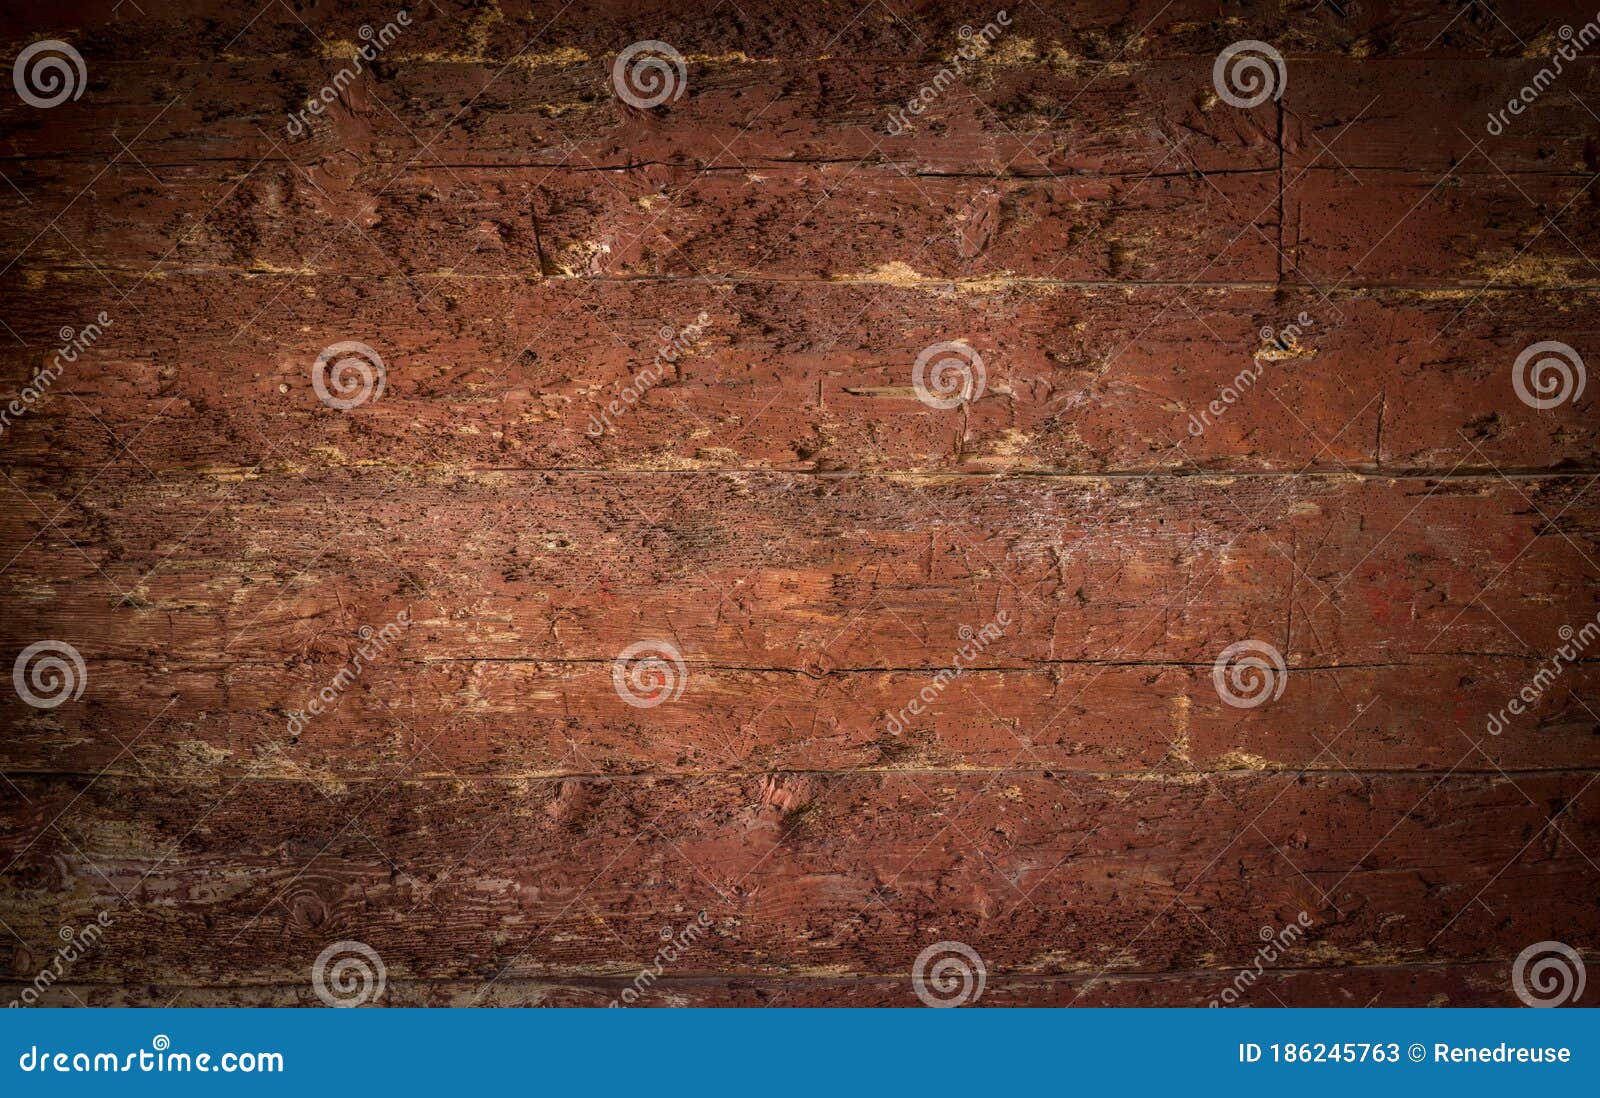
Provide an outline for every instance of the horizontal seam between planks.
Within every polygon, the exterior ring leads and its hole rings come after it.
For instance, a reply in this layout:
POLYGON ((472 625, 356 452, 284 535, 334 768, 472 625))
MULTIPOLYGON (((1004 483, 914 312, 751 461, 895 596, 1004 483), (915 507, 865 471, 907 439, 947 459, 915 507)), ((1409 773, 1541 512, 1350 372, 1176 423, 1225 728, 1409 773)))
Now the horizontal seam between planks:
POLYGON ((396 778, 388 774, 356 775, 320 775, 315 778, 220 771, 209 774, 151 774, 137 771, 107 770, 94 771, 19 769, 0 770, 6 777, 50 781, 77 778, 122 780, 134 784, 215 784, 219 781, 248 781, 252 783, 313 786, 391 782, 402 786, 460 782, 485 784, 514 782, 679 783, 711 780, 755 780, 781 775, 826 778, 897 776, 1035 776, 1097 782, 1159 785, 1196 784, 1203 778, 1241 779, 1247 776, 1306 775, 1349 775, 1355 778, 1433 777, 1443 772, 1446 778, 1507 778, 1561 775, 1584 776, 1600 772, 1600 767, 1498 768, 1488 769, 1404 767, 1390 768, 1353 768, 1336 764, 1324 767, 1284 764, 1271 766, 1216 769, 1189 768, 1181 770, 1154 772, 1147 768, 1125 771, 1074 770, 1068 766, 1017 768, 950 767, 944 768, 901 768, 887 767, 843 769, 776 768, 746 771, 644 771, 621 773, 550 771, 507 772, 502 774, 433 774, 396 778))
MULTIPOLYGON (((1008 275, 941 278, 932 276, 911 280, 851 274, 825 277, 765 275, 726 272, 703 275, 645 275, 625 277, 603 277, 541 273, 531 270, 502 274, 463 274, 433 271, 412 271, 407 275, 364 275, 329 269, 256 269, 245 267, 160 264, 153 268, 110 261, 94 265, 17 262, 16 268, 22 272, 90 274, 109 272, 146 275, 155 272, 188 276, 241 276, 251 279, 282 278, 320 278, 398 284, 421 281, 500 283, 647 284, 694 286, 874 286, 935 292, 962 290, 973 295, 1025 287, 1101 289, 1115 290, 1133 288, 1259 291, 1316 294, 1316 287, 1307 284, 1248 281, 1219 282, 1142 280, 1077 280, 1008 275)), ((1387 294, 1457 294, 1471 297, 1485 292, 1506 293, 1576 294, 1600 292, 1600 276, 1591 281, 1573 282, 1558 288, 1529 283, 1479 283, 1465 279, 1453 282, 1350 284, 1329 295, 1344 301, 1387 294)))

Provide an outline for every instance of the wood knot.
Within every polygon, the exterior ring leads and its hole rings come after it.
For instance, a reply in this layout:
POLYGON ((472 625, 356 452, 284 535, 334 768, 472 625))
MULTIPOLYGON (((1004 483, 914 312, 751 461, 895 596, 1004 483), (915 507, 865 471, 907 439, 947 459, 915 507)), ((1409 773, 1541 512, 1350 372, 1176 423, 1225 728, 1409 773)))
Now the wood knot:
POLYGON ((356 911, 361 905, 360 892, 355 883, 330 876, 305 874, 297 878, 278 902, 283 914, 285 928, 294 934, 326 934, 339 931, 353 924, 356 911))
POLYGON ((71 892, 73 887, 73 874, 67 858, 60 854, 41 854, 11 867, 4 875, 12 888, 25 896, 34 898, 71 892))

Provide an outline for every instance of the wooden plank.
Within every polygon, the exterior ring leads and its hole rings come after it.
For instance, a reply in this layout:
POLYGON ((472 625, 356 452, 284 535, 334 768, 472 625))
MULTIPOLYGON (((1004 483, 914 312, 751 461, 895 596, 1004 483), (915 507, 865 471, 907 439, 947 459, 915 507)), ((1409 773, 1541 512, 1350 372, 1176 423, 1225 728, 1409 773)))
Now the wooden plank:
POLYGON ((626 705, 615 688, 612 663, 410 661, 400 652, 366 661, 320 714, 307 709, 357 655, 363 641, 353 633, 290 665, 172 666, 164 655, 145 661, 93 660, 81 702, 41 712, 9 696, 3 708, 13 729, 0 751, 0 773, 169 774, 195 780, 380 779, 404 769, 413 776, 549 777, 554 775, 857 770, 1015 769, 1130 774, 1263 769, 1478 771, 1600 767, 1600 665, 1572 666, 1524 715, 1508 717, 1504 708, 1539 670, 1530 660, 1437 656, 1383 667, 1296 668, 1272 705, 1240 710, 1222 702, 1209 666, 1069 664, 1004 672, 966 668, 949 686, 926 671, 757 672, 687 665, 682 696, 649 711, 626 705))
POLYGON ((334 187, 288 166, 258 168, 246 176, 220 177, 214 167, 168 170, 162 189, 137 166, 110 172, 86 165, 76 173, 50 168, 59 181, 45 192, 27 175, 20 180, 34 198, 8 204, 0 218, 0 233, 25 241, 43 211, 63 210, 53 233, 28 249, 28 265, 123 267, 137 272, 222 267, 246 270, 304 270, 348 275, 446 273, 462 276, 539 274, 602 277, 841 279, 892 270, 938 279, 1026 278, 1097 282, 1270 283, 1278 276, 1276 173, 1228 174, 1212 179, 1176 177, 1031 180, 998 184, 966 178, 913 178, 887 168, 828 165, 707 173, 661 167, 627 172, 553 173, 544 169, 406 171, 398 180, 386 168, 334 187), (1189 228, 1173 228, 1180 212, 1189 228))
POLYGON ((1600 284, 1600 236, 1595 230, 1587 188, 1590 176, 1525 173, 1515 176, 1443 175, 1432 173, 1316 171, 1300 175, 1286 190, 1283 232, 1291 277, 1327 291, 1335 287, 1395 285, 1453 287, 1513 286, 1567 290, 1600 284))
MULTIPOLYGON (((1502 172, 1542 171, 1586 176, 1597 169, 1594 117, 1585 106, 1600 92, 1600 63, 1591 55, 1560 62, 1559 73, 1549 57, 1561 40, 1544 39, 1521 60, 1397 60, 1376 64, 1332 60, 1318 63, 1306 78, 1288 80, 1285 93, 1285 169, 1292 173, 1311 163, 1326 167, 1348 166, 1359 176, 1362 167, 1405 167, 1426 173, 1473 172, 1499 178, 1502 172), (1491 128, 1490 113, 1502 111, 1525 87, 1542 89, 1519 117, 1507 114, 1497 133, 1491 128)), ((1588 11, 1572 25, 1579 28, 1595 17, 1588 11)))
POLYGON ((1289 179, 1305 169, 1453 172, 1495 179, 1524 172, 1584 175, 1595 170, 1594 118, 1580 105, 1600 94, 1600 61, 1579 56, 1529 109, 1491 133, 1490 116, 1534 79, 1548 60, 1374 61, 1289 59, 1282 97, 1245 109, 1217 98, 1211 55, 1184 59, 971 66, 955 77, 939 62, 704 60, 686 64, 685 93, 666 110, 640 111, 622 104, 611 87, 609 58, 548 66, 416 61, 366 67, 323 112, 291 122, 351 62, 303 56, 280 61, 204 59, 184 66, 128 64, 98 66, 84 96, 46 113, 10 97, 0 103, 0 156, 41 161, 142 162, 154 169, 224 160, 240 171, 263 160, 300 163, 323 185, 339 187, 363 166, 402 167, 566 166, 577 171, 659 164, 756 169, 782 162, 889 163, 912 173, 966 176, 1223 172, 1284 169, 1289 179), (907 103, 938 85, 921 114, 902 114, 907 103))
POLYGON ((1253 964, 1263 925, 1310 924, 1289 950, 1313 965, 1502 960, 1538 940, 1590 941, 1599 927, 1587 857, 1600 827, 1591 772, 1478 777, 1247 774, 1176 782, 1019 776, 1002 784, 980 775, 773 776, 675 781, 400 782, 350 787, 248 782, 236 789, 131 779, 19 781, 29 801, 0 831, 11 897, 25 896, 16 931, 32 942, 111 909, 108 947, 77 962, 76 979, 192 983, 299 982, 325 944, 355 936, 377 950, 394 980, 631 974, 656 953, 663 924, 678 927, 704 910, 710 926, 679 965, 676 975, 904 973, 922 946, 945 938, 968 942, 995 972, 1013 975, 1181 971, 1253 964))
POLYGON ((50 166, 51 184, 27 169, 12 179, 30 195, 0 204, 0 233, 27 241, 44 215, 55 228, 27 248, 26 268, 109 268, 114 274, 206 270, 473 277, 531 275, 601 278, 835 279, 898 272, 901 278, 1128 283, 1276 284, 1281 277, 1328 292, 1336 289, 1466 287, 1593 288, 1600 284, 1600 234, 1589 215, 1588 178, 1528 172, 1514 177, 1314 168, 1287 180, 1281 232, 1276 172, 1006 180, 907 176, 889 167, 834 164, 701 171, 663 165, 624 171, 571 172, 521 168, 370 169, 340 181, 286 164, 163 167, 159 187, 141 166, 50 166))
POLYGON ((1596 468, 1600 463, 1600 426, 1581 400, 1538 411, 1516 398, 1512 365, 1528 345, 1559 338, 1585 354, 1600 343, 1593 310, 1558 292, 1449 291, 1367 294, 1233 288, 977 286, 885 281, 803 285, 497 278, 410 279, 172 274, 143 280, 86 272, 7 275, 8 325, 29 346, 0 348, 0 390, 15 395, 52 367, 65 326, 78 333, 103 310, 111 321, 98 340, 3 428, 7 457, 18 465, 98 471, 114 461, 139 472, 313 469, 348 465, 492 468, 1017 471, 1096 473, 1167 471, 1474 471, 1596 468), (387 366, 381 397, 344 414, 321 404, 312 386, 313 364, 326 346, 351 339, 372 345, 387 366), (916 397, 914 363, 931 344, 964 340, 984 361, 986 392, 963 410, 931 408, 916 397), (656 356, 701 315, 708 319, 673 367, 656 356), (1261 332, 1283 333, 1300 326, 1297 355, 1278 357, 1261 332))
POLYGON ((21 552, 3 577, 14 636, 65 639, 93 658, 272 659, 314 651, 363 624, 377 628, 406 611, 414 622, 397 648, 411 658, 611 659, 637 640, 671 639, 688 662, 740 668, 948 667, 963 627, 975 631, 1004 610, 1015 623, 983 651, 991 667, 1069 660, 1213 661, 1222 649, 1248 637, 1272 641, 1298 666, 1382 663, 1428 652, 1548 654, 1559 630, 1592 617, 1600 600, 1594 478, 1381 479, 1352 477, 1121 478, 440 473, 375 471, 161 482, 111 469, 92 478, 36 469, 7 484, 0 530, 21 552))
POLYGON ((1215 105, 1210 59, 1023 66, 978 65, 955 77, 940 63, 822 60, 754 64, 736 59, 686 64, 685 95, 666 110, 642 111, 623 104, 612 89, 610 59, 542 67, 490 63, 416 62, 365 68, 321 114, 303 110, 350 62, 328 58, 277 61, 203 60, 175 71, 171 66, 121 65, 97 69, 95 91, 47 113, 14 101, 0 102, 0 156, 106 164, 113 136, 134 140, 133 156, 153 168, 231 159, 240 170, 262 160, 292 160, 313 171, 320 185, 339 187, 362 165, 437 167, 562 165, 581 170, 659 163, 734 168, 788 161, 887 162, 924 174, 1146 173, 1276 168, 1277 104, 1243 110, 1215 105), (905 113, 912 99, 926 103, 921 112, 905 113), (923 102, 922 91, 935 85, 943 91, 923 102))
MULTIPOLYGON (((665 39, 687 54, 739 53, 758 58, 871 57, 941 57, 955 46, 961 26, 980 25, 998 10, 958 2, 884 3, 867 13, 847 0, 822 0, 803 9, 770 0, 741 0, 739 6, 686 7, 666 0, 581 0, 572 4, 501 0, 486 6, 467 0, 443 0, 409 9, 412 24, 390 50, 401 55, 509 59, 519 55, 533 61, 589 53, 606 56, 637 40, 665 39)), ((1410 0, 1396 4, 1294 7, 1254 0, 1230 5, 1225 16, 1204 0, 1040 0, 1007 10, 1019 57, 1063 60, 1212 55, 1244 35, 1280 42, 1286 52, 1361 56, 1512 57, 1551 37, 1561 23, 1580 24, 1593 13, 1571 0, 1532 0, 1492 11, 1410 0)), ((114 0, 18 0, 0 14, 0 40, 10 49, 42 34, 71 35, 84 55, 109 60, 206 58, 222 51, 243 56, 298 56, 332 43, 354 43, 363 24, 380 27, 406 6, 387 0, 365 0, 292 9, 240 0, 181 0, 137 11, 114 0)))
MULTIPOLYGON (((1114 972, 1102 976, 1014 977, 988 972, 982 995, 971 1006, 1121 1007, 1238 1005, 1264 1007, 1519 1007, 1511 982, 1511 959, 1502 962, 1267 969, 1258 975, 1250 966, 1242 993, 1233 971, 1134 975, 1114 972)), ((908 973, 898 976, 786 978, 677 978, 666 974, 641 992, 629 978, 566 980, 427 981, 388 980, 380 1005, 398 1007, 606 1007, 626 990, 635 990, 639 1007, 919 1007, 908 973)), ((57 982, 40 997, 41 1006, 320 1007, 309 978, 293 984, 198 987, 160 984, 133 986, 57 982)), ((0 999, 17 998, 27 985, 0 983, 0 999)), ((1585 1006, 1600 996, 1591 983, 1572 1002, 1585 1006)))
MULTIPOLYGON (((179 271, 214 267, 264 271, 486 275, 526 273, 591 277, 839 278, 900 266, 932 279, 1016 278, 1090 282, 1271 283, 1279 278, 1279 237, 1276 174, 1008 181, 906 176, 887 168, 843 164, 704 173, 661 166, 630 171, 569 173, 535 169, 379 170, 335 185, 291 166, 260 166, 244 174, 211 166, 165 168, 161 188, 139 167, 51 169, 61 181, 45 189, 26 171, 13 179, 33 196, 0 207, 0 229, 21 240, 45 213, 61 230, 28 248, 26 265, 179 271), (1194 219, 1187 232, 1171 228, 1178 209, 1194 219)), ((1515 178, 1314 169, 1290 181, 1285 197, 1283 273, 1321 289, 1384 286, 1595 286, 1600 272, 1586 257, 1600 250, 1580 178, 1532 173, 1515 178)))

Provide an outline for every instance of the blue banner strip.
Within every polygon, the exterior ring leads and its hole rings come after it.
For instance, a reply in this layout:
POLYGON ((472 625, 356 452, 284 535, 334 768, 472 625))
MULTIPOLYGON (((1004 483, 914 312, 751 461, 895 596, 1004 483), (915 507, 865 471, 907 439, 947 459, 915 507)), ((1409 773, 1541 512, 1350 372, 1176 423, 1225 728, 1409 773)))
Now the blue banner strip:
POLYGON ((619 1011, 403 1010, 34 1010, 5 1012, 3 1093, 179 1093, 188 1091, 317 1094, 340 1088, 444 1095, 485 1083, 517 1088, 516 1093, 607 1094, 630 1088, 654 1095, 741 1094, 813 1098, 834 1092, 980 1094, 1018 1083, 1055 1095, 1102 1087, 1101 1094, 1208 1093, 1215 1086, 1242 1093, 1417 1094, 1416 1087, 1449 1086, 1449 1094, 1503 1093, 1508 1084, 1592 1089, 1597 1079, 1596 1014, 1586 1010, 1278 1010, 744 1010, 619 1011))

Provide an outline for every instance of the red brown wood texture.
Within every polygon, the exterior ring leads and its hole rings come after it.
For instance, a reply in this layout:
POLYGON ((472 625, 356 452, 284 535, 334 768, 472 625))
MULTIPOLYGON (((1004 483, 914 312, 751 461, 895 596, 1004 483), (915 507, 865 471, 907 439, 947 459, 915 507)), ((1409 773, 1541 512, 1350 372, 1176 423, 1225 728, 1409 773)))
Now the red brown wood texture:
POLYGON ((46 639, 80 654, 82 694, 46 709, 7 689, 0 754, 0 996, 67 1005, 320 1005, 311 971, 326 946, 359 940, 382 958, 386 1005, 644 1005, 917 1006, 911 968, 925 946, 959 940, 983 957, 988 1005, 1516 1005, 1514 964, 1528 946, 1557 941, 1592 959, 1600 916, 1600 650, 1577 633, 1600 612, 1600 425, 1591 391, 1544 409, 1517 398, 1511 367, 1526 346, 1556 340, 1600 362, 1600 54, 1578 58, 1498 135, 1484 125, 1595 12, 1581 5, 1043 0, 1021 5, 990 51, 948 79, 961 35, 996 13, 949 0, 433 2, 300 133, 285 123, 398 8, 370 2, 9 3, 0 16, 5 59, 40 39, 68 40, 86 64, 81 97, 48 109, 0 95, 0 394, 30 392, 71 330, 110 323, 0 433, 0 637, 6 662, 46 639), (684 95, 651 109, 625 104, 610 83, 613 58, 639 40, 667 41, 684 56, 684 95), (349 411, 319 401, 311 367, 325 347, 353 339, 382 354, 384 391, 349 411), (1287 60, 1280 96, 1243 109, 1217 97, 1213 62, 1243 39, 1272 43, 1287 60), (949 410, 919 400, 912 363, 945 340, 982 355, 984 392, 949 410), (1281 695, 1244 709, 1221 697, 1212 664, 1241 640, 1282 653, 1281 695), (619 654, 639 641, 673 649, 681 694, 650 708, 625 704, 614 677, 619 654), (39 988, 61 935, 106 913, 104 940, 39 988), (1579 648, 1494 735, 1486 727, 1573 639, 1579 648), (660 942, 704 913, 706 931, 655 977, 660 942), (1256 972, 1263 938, 1304 915, 1305 932, 1256 972), (890 114, 937 82, 928 110, 901 129, 890 114), (1249 369, 1260 378, 1196 422, 1249 369), (676 362, 651 363, 688 324, 676 362))

